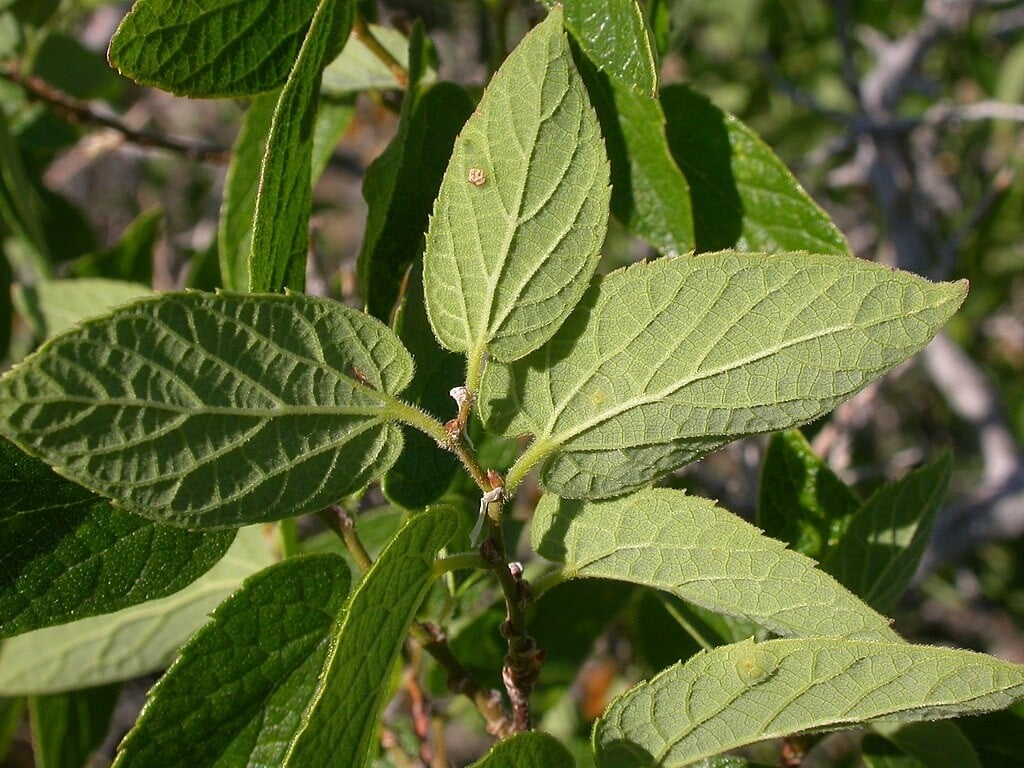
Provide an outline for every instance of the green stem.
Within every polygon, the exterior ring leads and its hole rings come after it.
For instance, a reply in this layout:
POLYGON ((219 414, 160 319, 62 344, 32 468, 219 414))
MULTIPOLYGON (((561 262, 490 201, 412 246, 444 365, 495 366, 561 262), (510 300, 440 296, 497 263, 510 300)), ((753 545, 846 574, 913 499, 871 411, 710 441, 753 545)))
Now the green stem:
POLYGON ((552 588, 569 580, 563 566, 542 575, 535 581, 531 582, 531 587, 530 602, 535 602, 544 594, 552 588))
POLYGON ((555 445, 545 440, 535 440, 518 458, 508 472, 505 479, 507 493, 511 495, 533 468, 556 449, 555 445))
POLYGON ((353 22, 352 34, 385 65, 394 77, 399 87, 403 89, 409 88, 409 74, 407 70, 376 38, 362 17, 357 13, 353 22))
POLYGON ((432 570, 438 575, 458 570, 481 569, 491 569, 491 564, 477 552, 464 552, 449 555, 435 561, 432 565, 432 570))
POLYGON ((300 554, 301 550, 299 543, 297 523, 296 518, 286 518, 279 521, 278 532, 282 558, 287 559, 300 554))

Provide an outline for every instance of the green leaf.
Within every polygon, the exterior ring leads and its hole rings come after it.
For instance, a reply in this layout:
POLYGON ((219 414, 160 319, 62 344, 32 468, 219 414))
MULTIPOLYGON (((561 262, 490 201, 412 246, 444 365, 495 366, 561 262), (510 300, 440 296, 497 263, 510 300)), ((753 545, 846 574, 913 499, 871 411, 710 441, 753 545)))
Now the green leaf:
POLYGON ((422 68, 422 27, 417 25, 410 40, 411 82, 404 99, 397 132, 389 145, 367 169, 363 192, 368 208, 367 222, 357 266, 361 294, 369 313, 385 321, 390 317, 407 268, 422 255, 430 212, 441 183, 456 136, 473 110, 473 102, 462 88, 452 83, 441 83, 425 89, 418 81, 422 68))
POLYGON ((431 323, 441 343, 450 350, 469 353, 469 388, 475 389, 475 375, 486 352, 494 359, 513 360, 542 345, 565 319, 582 294, 597 262, 607 223, 608 170, 598 124, 571 59, 561 23, 561 13, 557 9, 525 37, 495 75, 477 109, 460 134, 443 181, 428 232, 424 265, 425 294, 431 323))
MULTIPOLYGON (((401 87, 390 68, 356 36, 352 35, 341 54, 324 69, 321 90, 323 94, 335 96, 352 94, 369 90, 395 89, 401 87)), ((374 24, 368 24, 368 28, 379 43, 400 65, 409 70, 409 40, 399 31, 374 24)), ((432 69, 424 73, 428 82, 436 77, 432 69)))
POLYGON ((314 697, 303 713, 301 725, 289 748, 283 768, 303 768, 317 765, 364 766, 389 692, 388 680, 415 613, 437 575, 432 567, 436 552, 446 544, 458 528, 458 518, 451 508, 439 507, 414 516, 403 527, 367 573, 349 600, 344 615, 335 627, 334 636, 314 697))
MULTIPOLYGON (((564 11, 564 24, 589 60, 601 71, 605 72, 638 93, 651 97, 657 94, 657 65, 643 13, 635 0, 561 0, 564 11)), ((549 9, 557 4, 554 0, 544 0, 549 9)))
POLYGON ((545 733, 537 732, 521 732, 497 742, 485 756, 472 764, 469 768, 575 768, 576 763, 570 752, 555 738, 545 733))
POLYGON ((618 579, 661 589, 709 610, 747 619, 777 634, 787 636, 835 635, 876 640, 897 640, 886 619, 867 606, 804 556, 786 549, 782 543, 761 535, 754 527, 710 501, 667 489, 647 489, 626 497, 600 502, 573 501, 546 494, 536 508, 531 534, 534 549, 545 558, 565 564, 565 577, 618 579))
POLYGON ((93 764, 89 760, 106 739, 111 719, 121 691, 120 683, 78 691, 30 698, 29 704, 36 768, 79 768, 93 764))
POLYGON ((951 455, 947 453, 931 464, 908 474, 901 480, 884 486, 869 498, 851 521, 839 542, 822 561, 822 567, 879 611, 890 612, 910 583, 930 538, 933 523, 948 490, 952 465, 951 455))
POLYGON ((959 728, 963 731, 978 754, 983 768, 1021 768, 1024 764, 1024 755, 1020 750, 1019 735, 1024 724, 1024 707, 1019 703, 1006 710, 977 717, 963 718, 957 721, 959 728))
POLYGON ((508 485, 513 488, 533 465, 542 462, 540 477, 545 489, 568 497, 605 497, 634 489, 741 436, 796 426, 819 417, 903 360, 920 350, 963 301, 965 284, 933 284, 911 274, 852 258, 798 253, 765 255, 722 252, 634 265, 599 279, 550 343, 510 366, 490 361, 480 395, 481 413, 490 429, 512 436, 530 432, 537 438, 509 474, 508 485))
POLYGON ((19 697, 17 698, 0 698, 0 755, 8 756, 13 741, 20 728, 26 706, 25 698, 19 697))
POLYGON ((928 768, 981 768, 981 762, 973 746, 955 722, 947 720, 928 722, 894 723, 878 723, 873 727, 890 742, 928 768))
POLYGON ((305 284, 311 192, 310 180, 319 90, 322 72, 332 52, 332 41, 348 38, 353 18, 352 0, 321 0, 304 41, 277 101, 262 162, 253 220, 252 248, 249 258, 249 290, 253 292, 278 291, 288 288, 301 291, 305 284))
POLYGON ((861 504, 860 500, 828 467, 813 451, 799 430, 787 430, 772 436, 765 454, 761 475, 756 523, 768 535, 786 542, 796 551, 820 561, 827 551, 837 543, 861 504))
POLYGON ((243 292, 249 289, 249 255, 251 251, 253 218, 255 212, 256 196, 259 185, 261 164, 279 93, 273 92, 254 98, 244 113, 232 151, 226 176, 218 226, 218 249, 222 279, 225 288, 232 291, 243 292))
POLYGON ((12 297, 12 292, 15 287, 12 271, 2 247, 0 247, 0 359, 5 359, 8 355, 12 335, 14 315, 12 297))
POLYGON ((849 246, 839 229, 803 189, 782 162, 758 135, 734 117, 718 109, 705 97, 682 85, 671 85, 661 91, 661 101, 667 120, 668 143, 675 161, 686 177, 692 194, 694 227, 698 252, 731 248, 744 251, 810 250, 814 252, 850 255, 849 246))
POLYGON ((412 380, 412 360, 393 333, 379 322, 334 301, 298 295, 247 296, 190 292, 162 295, 127 306, 57 338, 0 379, 0 432, 78 483, 119 501, 126 509, 186 527, 222 527, 278 519, 320 509, 357 490, 389 468, 402 448, 401 430, 391 422, 391 398, 412 380))
POLYGON ((145 285, 101 278, 73 278, 62 280, 45 281, 34 285, 16 285, 14 295, 15 303, 19 311, 29 322, 37 339, 51 338, 71 328, 83 320, 103 313, 132 300, 152 294, 152 290, 145 285))
POLYGON ((333 555, 313 555, 288 559, 247 579, 242 588, 217 608, 211 620, 182 649, 180 656, 151 692, 143 714, 120 747, 116 768, 219 766, 279 765, 299 725, 303 706, 311 698, 330 645, 331 630, 349 593, 350 573, 341 558, 333 555))
POLYGON ((351 123, 356 111, 354 98, 331 100, 321 99, 318 106, 311 158, 311 190, 327 168, 336 147, 351 123))
POLYGON ((689 184, 671 155, 665 129, 665 117, 658 99, 635 90, 615 78, 595 71, 585 60, 580 68, 596 110, 607 146, 611 167, 611 211, 631 232, 646 239, 660 251, 674 255, 690 252, 694 247, 694 227, 689 184))
POLYGON ((5 640, 0 658, 0 696, 61 692, 133 678, 166 667, 189 636, 207 621, 208 615, 221 601, 238 588, 244 578, 272 563, 264 532, 256 527, 242 529, 226 555, 202 577, 175 594, 118 611, 32 632, 5 640))
POLYGON ((42 204, 26 173, 19 148, 10 130, 5 110, 0 109, 0 225, 5 225, 22 246, 29 262, 33 264, 38 275, 47 275, 49 271, 47 242, 40 222, 42 204))
POLYGON ((0 440, 0 540, 19 543, 0 550, 0 638, 98 614, 108 613, 178 592, 211 568, 224 555, 235 536, 234 531, 203 533, 162 526, 111 507, 107 502, 53 473, 45 464, 22 453, 5 440, 0 440))
MULTIPOLYGON (((406 290, 395 317, 395 332, 417 362, 413 379, 404 396, 405 401, 422 409, 443 422, 455 416, 457 407, 449 391, 461 381, 464 371, 464 359, 439 346, 430 328, 425 309, 422 284, 421 263, 416 263, 407 278, 406 290)), ((459 464, 454 454, 441 448, 436 442, 419 430, 404 427, 404 448, 395 463, 382 478, 382 489, 389 500, 408 508, 421 508, 437 500, 449 486, 459 464)))
POLYGON ((615 700, 595 727, 594 742, 600 768, 646 766, 674 768, 757 741, 812 730, 841 728, 875 720, 926 720, 999 709, 1024 695, 1024 667, 984 655, 960 650, 896 643, 871 642, 832 638, 774 640, 758 644, 750 640, 698 654, 684 665, 675 665, 615 700))
POLYGON ((861 757, 866 768, 931 768, 926 764, 921 762, 908 754, 890 742, 874 734, 866 734, 861 741, 861 757))
POLYGON ((235 0, 206 0, 202 3, 183 3, 176 0, 137 0, 116 31, 108 51, 108 59, 122 75, 175 94, 194 97, 234 97, 258 94, 280 86, 286 79, 297 56, 318 5, 318 0, 249 0, 241 4, 235 0))
POLYGON ((111 278, 149 286, 153 280, 153 270, 154 248, 160 233, 160 226, 163 219, 163 210, 157 206, 140 214, 123 232, 118 243, 109 248, 82 256, 70 265, 72 274, 77 277, 111 278))

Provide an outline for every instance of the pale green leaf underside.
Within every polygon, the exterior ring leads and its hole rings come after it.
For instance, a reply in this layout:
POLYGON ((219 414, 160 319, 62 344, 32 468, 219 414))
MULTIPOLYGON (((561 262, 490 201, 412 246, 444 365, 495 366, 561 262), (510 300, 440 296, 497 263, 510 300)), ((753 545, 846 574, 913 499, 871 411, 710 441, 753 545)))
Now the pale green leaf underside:
POLYGON ((220 527, 276 519, 318 509, 359 488, 390 467, 402 446, 401 432, 388 418, 388 403, 411 381, 412 360, 393 333, 381 323, 334 301, 297 295, 248 296, 192 292, 162 295, 130 305, 54 339, 0 380, 0 432, 71 479, 145 516, 189 527, 220 527))
POLYGON ((271 564, 272 560, 264 533, 257 526, 241 529, 225 556, 206 573, 186 588, 170 596, 132 606, 115 612, 38 630, 4 640, 0 660, 0 696, 62 692, 126 680, 166 667, 174 658, 179 648, 208 618, 211 611, 238 588, 245 578, 271 564))
POLYGON ((595 268, 607 225, 608 167, 598 124, 572 60, 561 24, 561 12, 556 10, 524 39, 496 73, 475 112, 456 141, 428 230, 424 266, 424 284, 430 321, 441 343, 451 350, 479 356, 486 350, 496 359, 513 360, 537 348, 551 336, 577 302, 595 268))
POLYGON ((537 437, 511 476, 544 459, 540 479, 545 488, 566 497, 605 497, 634 489, 741 436, 791 427, 818 417, 903 360, 920 350, 958 307, 967 291, 964 284, 934 284, 913 275, 848 257, 795 253, 766 255, 720 252, 634 265, 599 279, 551 341, 528 357, 511 364, 489 363, 481 391, 481 413, 489 427, 510 436, 529 433, 537 437))
POLYGON ((389 695, 388 678, 416 612, 437 575, 433 569, 434 556, 455 534, 459 521, 456 511, 448 507, 436 507, 414 516, 403 526, 384 550, 350 597, 343 616, 336 625, 333 638, 314 698, 303 713, 301 725, 289 748, 283 768, 336 765, 357 768, 367 763, 372 740, 379 727, 379 717, 389 695))
POLYGON ((647 489, 625 497, 601 502, 585 502, 544 495, 536 510, 531 531, 533 548, 544 557, 565 564, 566 576, 622 580, 661 589, 709 610, 746 619, 783 636, 833 635, 872 640, 899 640, 885 619, 815 565, 813 560, 785 548, 783 543, 762 535, 756 528, 708 500, 667 489, 647 489))
POLYGON ((576 763, 572 755, 555 737, 543 732, 532 731, 516 733, 496 743, 484 757, 472 764, 469 768, 575 768, 576 763))
POLYGON ((120 25, 110 45, 109 59, 119 72, 139 82, 181 95, 196 97, 221 97, 253 95, 279 86, 287 76, 317 5, 317 0, 206 0, 201 4, 176 0, 138 0, 120 25))
POLYGON ((101 278, 73 278, 40 282, 34 286, 15 284, 14 300, 21 313, 29 318, 40 338, 50 338, 70 328, 83 319, 103 313, 118 305, 147 295, 153 292, 147 286, 130 282, 101 278))
POLYGON ((978 713, 1003 708, 1024 695, 1024 668, 986 655, 945 648, 827 638, 774 640, 759 644, 747 641, 703 652, 637 686, 613 702, 595 728, 594 742, 600 768, 673 767, 688 765, 703 758, 756 741, 816 729, 839 728, 871 720, 915 721, 978 713))

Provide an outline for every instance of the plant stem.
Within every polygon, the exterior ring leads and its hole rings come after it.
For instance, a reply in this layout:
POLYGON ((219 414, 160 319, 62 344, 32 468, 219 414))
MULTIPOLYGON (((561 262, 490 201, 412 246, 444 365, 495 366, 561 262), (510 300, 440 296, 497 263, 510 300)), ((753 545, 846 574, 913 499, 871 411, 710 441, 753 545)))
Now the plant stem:
POLYGON ((297 523, 296 518, 286 518, 279 521, 278 528, 280 546, 282 558, 287 559, 300 554, 301 549, 299 543, 297 523))
POLYGON ((360 539, 356 530, 355 521, 351 514, 346 509, 339 505, 332 505, 321 513, 321 518, 342 540, 346 548, 358 567, 361 573, 365 573, 372 567, 373 561, 360 539))
POLYGON ((547 572, 542 575, 535 581, 531 583, 530 602, 535 602, 544 594, 552 588, 568 580, 563 567, 558 568, 547 572))
POLYGON ((0 76, 20 86, 25 92, 29 99, 47 104, 55 114, 71 123, 104 127, 116 132, 126 141, 138 146, 168 150, 179 154, 193 161, 226 164, 230 158, 230 150, 224 147, 208 145, 200 145, 131 129, 117 119, 96 113, 89 104, 70 97, 40 78, 24 74, 11 62, 0 70, 0 76))
POLYGON ((414 622, 411 628, 412 637, 447 671, 447 684, 451 691, 465 696, 472 701, 485 720, 487 732, 501 739, 510 735, 515 731, 513 723, 504 709, 500 695, 497 691, 485 689, 477 683, 452 653, 444 633, 435 625, 428 623, 414 622))
POLYGON ((449 555, 435 561, 432 566, 434 571, 439 574, 451 572, 457 570, 480 569, 490 569, 492 565, 477 552, 464 552, 449 555))
POLYGON ((398 86, 404 90, 409 86, 409 74, 406 68, 377 40, 361 15, 357 13, 353 23, 352 33, 362 43, 386 66, 394 77, 398 86))
POLYGON ((537 464, 553 452, 555 446, 544 440, 535 440, 518 458, 508 472, 505 479, 507 491, 510 495, 537 464))

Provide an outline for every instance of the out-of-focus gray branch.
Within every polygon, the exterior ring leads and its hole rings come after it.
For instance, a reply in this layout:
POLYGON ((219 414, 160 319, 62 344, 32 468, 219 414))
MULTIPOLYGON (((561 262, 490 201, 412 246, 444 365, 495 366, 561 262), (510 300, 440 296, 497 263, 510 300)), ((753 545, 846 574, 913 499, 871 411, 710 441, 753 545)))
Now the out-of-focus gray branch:
MULTIPOLYGON (((917 118, 908 118, 898 111, 909 93, 932 89, 922 74, 922 60, 936 44, 964 33, 979 11, 1002 15, 991 22, 1007 27, 1024 24, 1019 8, 1004 9, 984 0, 927 0, 919 24, 900 38, 890 39, 869 28, 854 28, 847 0, 834 0, 841 48, 844 55, 843 79, 858 105, 857 113, 841 117, 827 110, 815 110, 844 125, 856 151, 848 163, 829 174, 832 185, 866 187, 881 215, 881 230, 873 240, 875 259, 933 278, 948 278, 961 245, 996 208, 1013 177, 1009 168, 994 169, 990 187, 951 236, 942 235, 942 224, 965 208, 959 191, 939 165, 942 132, 969 121, 1000 119, 1024 122, 1024 106, 990 101, 967 104, 938 103, 917 118), (870 54, 874 64, 858 81, 853 78, 855 43, 870 54)), ((981 467, 977 489, 952 502, 940 517, 923 569, 933 569, 959 558, 986 541, 1024 535, 1024 457, 1008 423, 999 394, 975 361, 943 333, 923 353, 923 362, 935 387, 959 419, 970 425, 977 436, 981 467)), ((815 442, 836 466, 849 458, 850 435, 867 422, 875 392, 845 404, 815 442)), ((784 85, 782 89, 804 104, 806 98, 784 85)))

